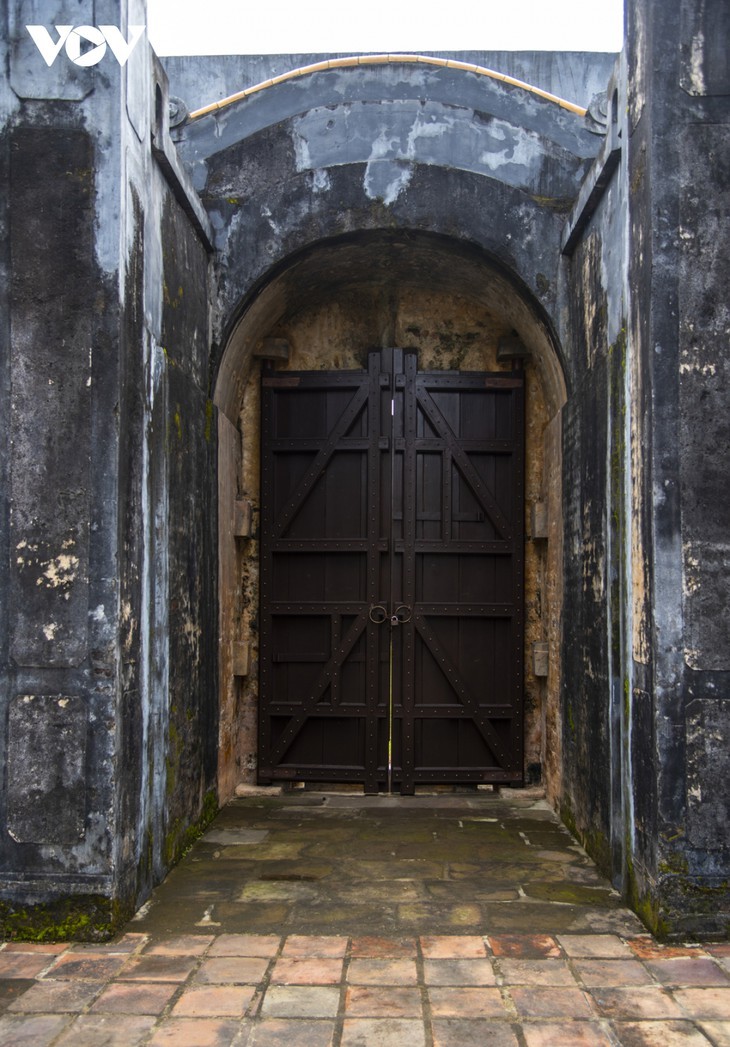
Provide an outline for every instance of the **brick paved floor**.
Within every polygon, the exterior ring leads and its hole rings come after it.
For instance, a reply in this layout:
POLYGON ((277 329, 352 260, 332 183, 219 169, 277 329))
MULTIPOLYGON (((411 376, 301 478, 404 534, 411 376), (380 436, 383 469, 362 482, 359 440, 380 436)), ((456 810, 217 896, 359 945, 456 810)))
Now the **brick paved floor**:
POLYGON ((615 934, 555 934, 435 935, 411 937, 202 934, 162 938, 129 932, 112 944, 60 946, 6 943, 0 950, 3 1014, 0 1018, 0 1047, 306 1047, 598 1047, 623 1044, 629 1047, 690 1047, 730 1045, 730 945, 660 946, 647 934, 628 939, 615 934))

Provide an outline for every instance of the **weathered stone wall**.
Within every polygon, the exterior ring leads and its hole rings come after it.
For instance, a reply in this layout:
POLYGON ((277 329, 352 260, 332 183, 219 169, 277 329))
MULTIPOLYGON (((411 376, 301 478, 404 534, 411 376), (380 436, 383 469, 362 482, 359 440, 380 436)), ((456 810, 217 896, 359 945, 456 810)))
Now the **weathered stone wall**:
POLYGON ((58 3, 52 11, 26 2, 4 6, 1 38, 9 79, 1 79, 2 275, 2 430, 0 673, 0 754, 5 768, 0 805, 0 914, 6 935, 103 936, 133 909, 181 852, 191 829, 215 807, 216 738, 215 418, 208 396, 208 257, 199 229, 180 205, 185 191, 153 156, 155 124, 154 77, 164 78, 141 45, 123 70, 111 54, 97 67, 75 67, 63 52, 49 69, 25 30, 26 24, 57 24, 145 23, 143 4, 58 3))
MULTIPOLYGON (((595 96, 603 95, 615 60, 615 55, 608 53, 529 51, 485 51, 429 52, 429 56, 474 64, 514 78, 570 101, 587 107, 595 96)), ((185 57, 165 57, 164 65, 170 80, 171 93, 184 103, 189 112, 225 98, 236 92, 327 59, 343 59, 351 56, 353 52, 333 54, 225 55, 209 59, 185 57)))
POLYGON ((161 342, 165 352, 167 421, 151 449, 152 457, 166 464, 168 545, 158 551, 167 558, 168 642, 169 667, 166 684, 169 707, 168 741, 165 762, 164 814, 166 825, 163 853, 165 871, 187 846, 191 824, 216 807, 218 744, 217 543, 216 418, 208 387, 208 255, 178 203, 166 194, 160 231, 163 248, 163 301, 161 342))
POLYGON ((654 542, 653 527, 653 443, 654 353, 651 346, 651 176, 649 168, 650 122, 646 113, 648 62, 646 15, 639 4, 627 4, 627 136, 628 171, 625 176, 630 189, 629 208, 629 234, 630 238, 629 279, 634 291, 630 298, 630 369, 632 389, 632 418, 630 438, 632 530, 631 549, 631 680, 628 721, 632 773, 629 794, 634 813, 626 828, 632 882, 626 886, 635 891, 635 904, 642 898, 651 905, 650 888, 656 872, 657 788, 660 758, 656 743, 654 692, 653 577, 654 542))
MULTIPOLYGON (((0 842, 0 908, 4 930, 11 933, 37 926, 62 936, 83 932, 87 926, 109 927, 114 919, 114 868, 117 830, 115 775, 118 679, 117 592, 117 446, 119 284, 97 226, 101 199, 114 206, 121 142, 107 133, 115 110, 108 93, 91 100, 99 79, 93 70, 74 67, 71 77, 46 67, 23 27, 35 21, 31 5, 5 6, 2 16, 3 67, 10 75, 2 81, 3 270, 2 301, 3 418, 2 561, 0 628, 2 756, 2 820, 7 829, 0 842)), ((75 5, 74 16, 91 17, 91 5, 75 5)))
POLYGON ((684 0, 669 13, 661 4, 646 1, 629 5, 628 52, 632 77, 630 158, 633 311, 632 326, 641 387, 637 391, 641 447, 637 484, 643 503, 640 555, 643 562, 635 605, 636 676, 633 711, 636 823, 635 895, 650 920, 666 931, 726 930, 730 905, 727 890, 730 849, 727 835, 730 710, 727 701, 730 637, 727 630, 728 553, 726 513, 727 440, 728 232, 728 126, 730 122, 730 82, 725 48, 730 22, 727 4, 684 0))
POLYGON ((729 31, 727 5, 686 0, 671 12, 653 0, 628 4, 627 47, 615 85, 616 159, 603 150, 585 184, 594 186, 588 222, 570 220, 576 233, 566 241, 566 295, 570 310, 569 351, 577 369, 565 414, 564 456, 566 531, 563 736, 564 813, 594 855, 622 888, 647 925, 663 934, 723 932, 727 927, 728 813, 727 615, 728 557, 724 508, 727 465, 727 240, 729 79, 717 42, 729 31))
POLYGON ((165 75, 148 53, 140 52, 144 64, 136 70, 147 88, 126 98, 134 137, 120 176, 127 199, 121 265, 125 278, 125 313, 119 348, 123 380, 119 468, 121 709, 119 723, 117 790, 120 807, 118 891, 130 904, 142 900, 169 869, 216 808, 217 708, 216 419, 208 394, 208 238, 188 198, 184 177, 164 153, 170 153, 165 75))
POLYGON ((563 241, 567 326, 566 351, 572 359, 574 379, 563 418, 564 611, 563 618, 562 734, 563 754, 561 809, 568 824, 575 829, 605 873, 620 885, 623 881, 626 818, 625 795, 628 785, 626 692, 630 684, 626 646, 627 545, 632 525, 626 498, 627 435, 632 415, 627 370, 627 260, 624 230, 626 222, 625 83, 618 65, 607 87, 605 138, 582 193, 567 223, 563 241))

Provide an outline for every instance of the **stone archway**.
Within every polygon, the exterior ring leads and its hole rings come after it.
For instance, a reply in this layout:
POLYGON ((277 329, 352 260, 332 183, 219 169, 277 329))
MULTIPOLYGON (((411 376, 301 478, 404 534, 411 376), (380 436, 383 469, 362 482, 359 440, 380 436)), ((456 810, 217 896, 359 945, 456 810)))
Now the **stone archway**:
POLYGON ((559 796, 561 768, 560 689, 560 628, 562 592, 561 453, 561 409, 566 399, 566 386, 555 340, 544 316, 527 291, 481 252, 444 237, 407 233, 372 232, 315 245, 285 262, 242 304, 221 360, 215 395, 219 413, 219 507, 221 630, 220 689, 221 695, 219 781, 221 799, 231 795, 238 783, 256 779, 256 719, 258 688, 258 620, 259 382, 261 362, 268 359, 280 371, 361 368, 368 349, 396 345, 418 351, 422 365, 434 370, 510 370, 517 355, 525 371, 526 394, 525 553, 525 781, 544 781, 552 798, 559 796))

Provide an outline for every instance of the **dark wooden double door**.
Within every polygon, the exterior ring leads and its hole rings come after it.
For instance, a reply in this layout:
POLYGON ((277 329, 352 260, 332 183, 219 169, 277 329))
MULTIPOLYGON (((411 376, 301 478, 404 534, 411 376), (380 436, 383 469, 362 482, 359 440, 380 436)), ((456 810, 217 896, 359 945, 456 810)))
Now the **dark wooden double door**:
POLYGON ((523 382, 521 373, 419 372, 415 352, 386 350, 370 352, 367 371, 266 372, 262 381, 262 454, 260 722, 259 780, 360 781, 368 792, 392 787, 409 794, 417 783, 514 782, 522 780, 523 548, 523 382))

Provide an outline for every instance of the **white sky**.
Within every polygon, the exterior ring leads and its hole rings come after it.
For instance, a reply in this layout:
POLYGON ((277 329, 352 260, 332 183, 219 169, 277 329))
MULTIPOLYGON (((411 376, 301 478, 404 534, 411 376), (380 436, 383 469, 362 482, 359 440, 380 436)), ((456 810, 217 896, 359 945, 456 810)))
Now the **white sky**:
POLYGON ((180 54, 272 54, 418 51, 424 53, 440 51, 541 50, 619 51, 622 44, 623 0, 448 0, 444 3, 425 0, 256 0, 148 0, 147 31, 151 42, 160 56, 180 54))

